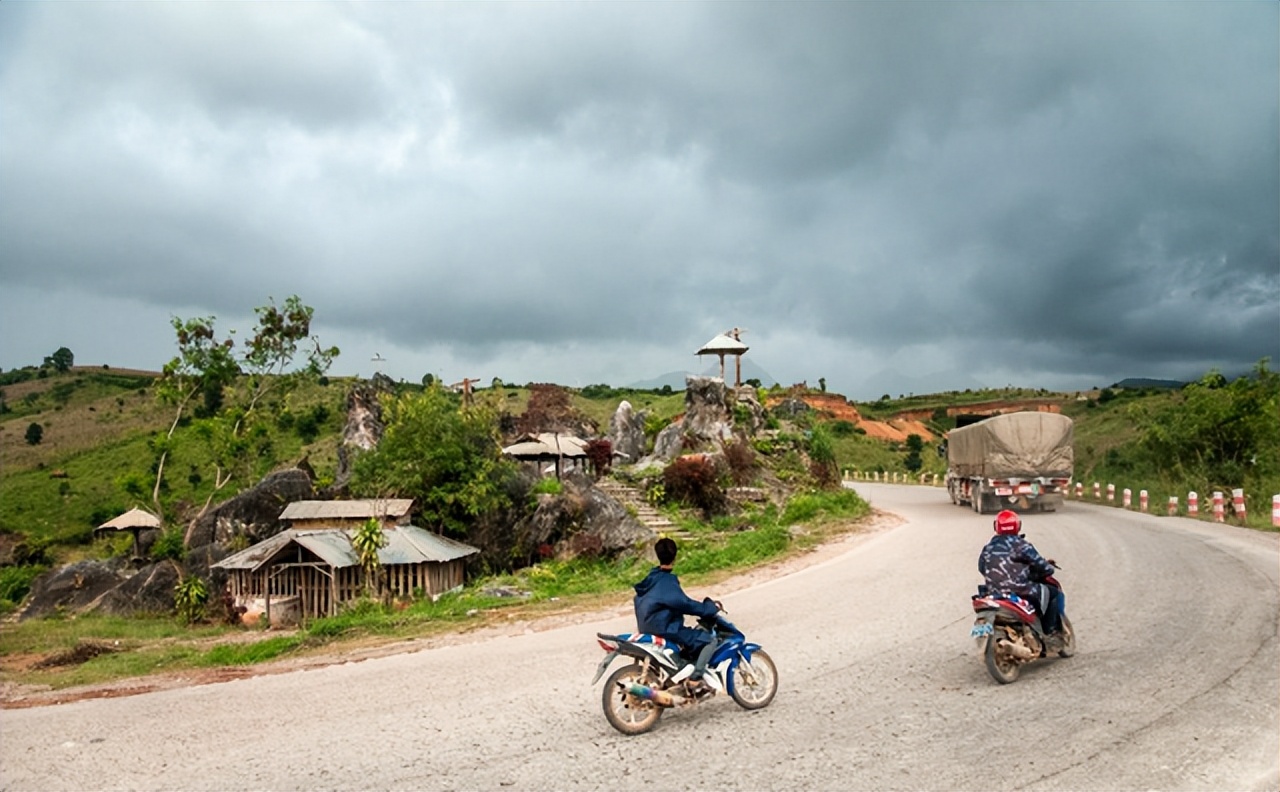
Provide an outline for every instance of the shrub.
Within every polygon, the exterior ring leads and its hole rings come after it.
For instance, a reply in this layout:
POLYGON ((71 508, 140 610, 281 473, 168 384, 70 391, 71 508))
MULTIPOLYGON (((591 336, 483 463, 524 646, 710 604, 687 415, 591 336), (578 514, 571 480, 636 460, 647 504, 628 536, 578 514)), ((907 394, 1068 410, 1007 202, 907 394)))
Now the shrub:
POLYGON ((0 569, 0 607, 13 607, 20 603, 29 594, 32 581, 47 568, 43 566, 7 566, 0 569))
POLYGON ((724 457, 729 468, 731 477, 737 486, 745 486, 752 481, 755 470, 755 451, 749 443, 742 439, 733 439, 723 445, 724 457))
POLYGON ((208 597, 208 589, 203 579, 192 574, 175 585, 175 604, 179 617, 189 624, 196 622, 202 618, 208 597))
POLYGON ((595 439, 588 442, 585 447, 585 452, 597 477, 607 474, 611 468, 613 455, 611 442, 607 439, 595 439))
POLYGON ((664 469, 663 480, 666 496, 684 504, 701 509, 708 516, 723 510, 727 500, 714 463, 704 455, 688 455, 677 459, 664 469))
POLYGON ((43 429, 40 424, 32 422, 27 428, 25 434, 25 440, 28 445, 37 445, 41 443, 43 436, 43 429))
POLYGON ((184 553, 184 538, 182 528, 174 527, 162 532, 152 545, 150 552, 151 557, 156 560, 170 559, 175 560, 182 560, 184 553))

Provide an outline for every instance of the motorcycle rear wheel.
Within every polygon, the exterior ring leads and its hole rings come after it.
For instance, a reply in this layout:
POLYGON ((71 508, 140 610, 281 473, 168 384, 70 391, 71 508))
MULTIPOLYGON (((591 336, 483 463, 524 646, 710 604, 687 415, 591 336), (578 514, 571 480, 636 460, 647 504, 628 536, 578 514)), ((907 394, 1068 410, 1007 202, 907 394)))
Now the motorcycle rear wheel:
POLYGON ((761 709, 771 703, 777 692, 778 679, 775 665, 767 653, 759 649, 752 653, 749 670, 746 666, 745 660, 733 668, 729 687, 731 696, 738 705, 747 710, 761 709))
POLYGON ((1020 672, 1020 665, 1016 659, 1000 650, 998 646, 998 640, 1003 637, 1002 632, 998 631, 988 636, 985 651, 985 664, 990 675, 998 682, 1002 684, 1008 684, 1017 680, 1020 672))
POLYGON ((1076 640, 1073 628, 1070 621, 1064 613, 1061 617, 1061 628, 1060 630, 1063 641, 1063 646, 1058 653, 1059 657, 1066 658, 1073 656, 1076 652, 1076 640))
POLYGON ((648 731, 656 725, 662 713, 662 708, 652 701, 629 694, 626 688, 633 683, 652 686, 658 681, 650 676, 645 678, 642 667, 638 664, 632 664, 615 670, 606 680, 602 697, 602 703, 605 716, 609 723, 620 732, 627 735, 637 735, 648 731))

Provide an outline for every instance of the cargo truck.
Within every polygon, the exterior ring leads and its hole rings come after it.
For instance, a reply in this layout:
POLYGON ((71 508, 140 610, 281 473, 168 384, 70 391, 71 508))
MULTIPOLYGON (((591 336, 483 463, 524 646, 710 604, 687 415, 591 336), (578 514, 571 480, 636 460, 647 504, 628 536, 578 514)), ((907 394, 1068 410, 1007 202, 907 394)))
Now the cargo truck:
POLYGON ((1071 484, 1073 472, 1073 421, 1068 417, 1048 412, 1016 412, 993 416, 952 430, 945 441, 948 466, 945 482, 953 503, 970 506, 981 515, 1002 509, 1055 511, 1061 504, 1071 484))

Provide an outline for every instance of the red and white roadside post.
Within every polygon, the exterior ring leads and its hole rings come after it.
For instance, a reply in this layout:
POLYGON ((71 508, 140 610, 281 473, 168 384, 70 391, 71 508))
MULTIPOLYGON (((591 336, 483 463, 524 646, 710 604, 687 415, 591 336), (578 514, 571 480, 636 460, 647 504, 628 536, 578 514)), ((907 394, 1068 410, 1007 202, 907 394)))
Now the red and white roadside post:
POLYGON ((1139 497, 1140 511, 1143 513, 1147 513, 1149 509, 1149 494, 1147 490, 1140 490, 1139 497))
POLYGON ((1276 527, 1280 527, 1280 494, 1278 494, 1273 496, 1272 503, 1272 524, 1276 527))
POLYGON ((1178 511, 1178 496, 1170 496, 1168 500, 1167 510, 1168 516, 1176 516, 1178 511))
POLYGON ((1101 496, 1100 493, 1100 482, 1094 482, 1093 487, 1093 496, 1095 500, 1099 500, 1101 496))
POLYGON ((1083 499, 1084 495, 1084 486, 1082 482, 1076 482, 1075 492, 1077 499, 1083 499))
POLYGON ((1214 491, 1212 497, 1212 508, 1215 521, 1221 523, 1225 521, 1224 495, 1221 491, 1214 491))
POLYGON ((1115 502, 1115 485, 1109 483, 1107 486, 1107 502, 1115 502))
POLYGON ((1246 520, 1246 506, 1243 488, 1237 488, 1232 490, 1233 510, 1237 519, 1243 524, 1246 520))
POLYGON ((1198 517, 1198 494, 1192 490, 1188 495, 1187 500, 1187 514, 1191 517, 1198 517))
POLYGON ((1132 502, 1132 492, 1130 488, 1124 488, 1122 495, 1122 504, 1125 509, 1131 508, 1132 502))

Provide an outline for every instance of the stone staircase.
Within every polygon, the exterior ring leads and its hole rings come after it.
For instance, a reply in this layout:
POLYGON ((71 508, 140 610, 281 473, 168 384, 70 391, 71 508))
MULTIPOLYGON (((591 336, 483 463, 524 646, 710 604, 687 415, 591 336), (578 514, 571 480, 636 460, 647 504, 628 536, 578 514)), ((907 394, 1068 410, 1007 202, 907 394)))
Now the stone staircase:
POLYGON ((634 514, 637 520, 654 532, 655 536, 664 535, 683 541, 694 541, 695 537, 672 522, 657 509, 649 504, 640 490, 611 478, 601 478, 596 483, 597 488, 624 505, 634 514))

